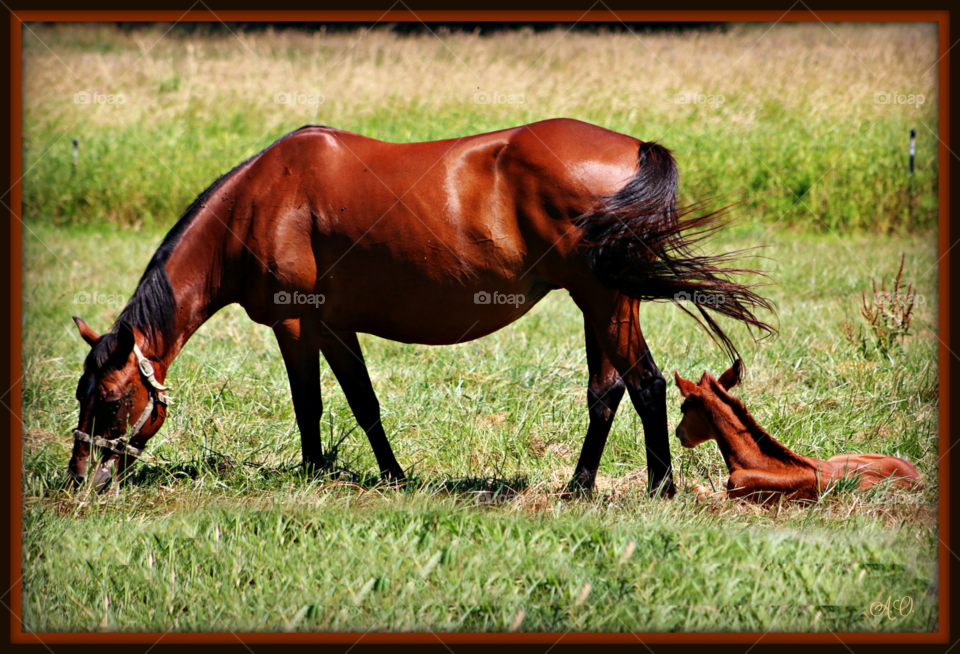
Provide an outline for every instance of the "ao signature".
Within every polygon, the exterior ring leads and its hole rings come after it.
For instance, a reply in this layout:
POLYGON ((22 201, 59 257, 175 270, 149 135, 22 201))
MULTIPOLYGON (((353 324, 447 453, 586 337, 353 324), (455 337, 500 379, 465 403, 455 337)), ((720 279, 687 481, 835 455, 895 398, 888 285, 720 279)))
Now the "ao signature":
POLYGON ((871 616, 876 617, 885 616, 890 620, 895 620, 899 617, 905 617, 913 613, 914 605, 912 597, 908 596, 894 600, 889 595, 886 602, 878 601, 872 603, 869 608, 871 616))

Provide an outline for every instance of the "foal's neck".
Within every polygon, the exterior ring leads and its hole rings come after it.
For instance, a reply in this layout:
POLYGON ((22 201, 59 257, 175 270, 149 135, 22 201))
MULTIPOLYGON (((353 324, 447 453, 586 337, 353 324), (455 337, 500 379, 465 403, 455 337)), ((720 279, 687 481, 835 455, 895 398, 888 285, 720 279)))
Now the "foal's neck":
POLYGON ((778 442, 750 418, 747 424, 737 416, 732 416, 727 429, 718 429, 717 443, 730 473, 742 469, 760 469, 767 470, 792 468, 805 465, 803 459, 778 442))

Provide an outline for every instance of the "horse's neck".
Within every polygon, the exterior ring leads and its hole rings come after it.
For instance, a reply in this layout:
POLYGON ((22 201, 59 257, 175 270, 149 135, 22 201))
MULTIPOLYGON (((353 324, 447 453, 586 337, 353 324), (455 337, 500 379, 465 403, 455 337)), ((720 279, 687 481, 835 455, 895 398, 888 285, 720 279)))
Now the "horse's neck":
POLYGON ((716 441, 730 473, 740 469, 753 469, 769 467, 763 465, 766 458, 753 438, 746 429, 736 429, 722 434, 716 441))
POLYGON ((758 444, 758 439, 763 438, 773 439, 763 432, 754 433, 738 419, 733 424, 734 428, 722 433, 718 439, 718 444, 729 471, 733 472, 740 469, 760 469, 769 470, 793 467, 797 464, 788 458, 779 458, 764 451, 758 444))
POLYGON ((176 335, 171 343, 165 343, 160 357, 167 368, 189 339, 214 313, 231 302, 228 289, 224 284, 224 239, 227 232, 226 222, 211 209, 201 208, 195 216, 167 260, 165 268, 176 298, 176 335))

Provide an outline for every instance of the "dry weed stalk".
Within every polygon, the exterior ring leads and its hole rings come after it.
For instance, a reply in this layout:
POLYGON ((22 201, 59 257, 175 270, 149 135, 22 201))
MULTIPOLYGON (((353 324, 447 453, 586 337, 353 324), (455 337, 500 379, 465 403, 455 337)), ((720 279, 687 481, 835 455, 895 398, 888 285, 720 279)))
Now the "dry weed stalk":
POLYGON ((841 326, 847 340, 857 347, 865 357, 875 351, 886 357, 895 352, 902 354, 904 338, 910 335, 910 324, 917 297, 914 293, 912 284, 908 285, 905 294, 900 294, 902 276, 905 259, 904 254, 891 292, 887 291, 885 283, 882 279, 879 293, 876 288, 876 280, 872 278, 873 298, 868 302, 865 291, 862 292, 862 304, 860 312, 866 324, 866 329, 855 330, 852 321, 845 321, 841 326))

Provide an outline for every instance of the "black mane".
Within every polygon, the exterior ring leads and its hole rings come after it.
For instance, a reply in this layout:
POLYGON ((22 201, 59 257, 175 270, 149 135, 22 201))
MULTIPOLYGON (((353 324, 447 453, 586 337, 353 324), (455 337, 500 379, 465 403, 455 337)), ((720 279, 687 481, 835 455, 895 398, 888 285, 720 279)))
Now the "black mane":
POLYGON ((176 301, 175 294, 165 268, 166 263, 189 226, 210 197, 229 178, 238 170, 259 157, 268 149, 302 130, 320 126, 307 125, 285 135, 263 150, 242 162, 218 178, 194 200, 167 234, 153 256, 139 281, 136 289, 109 332, 104 334, 88 355, 87 361, 101 369, 108 364, 116 345, 117 333, 123 324, 139 329, 144 335, 148 344, 168 343, 175 339, 176 301))

